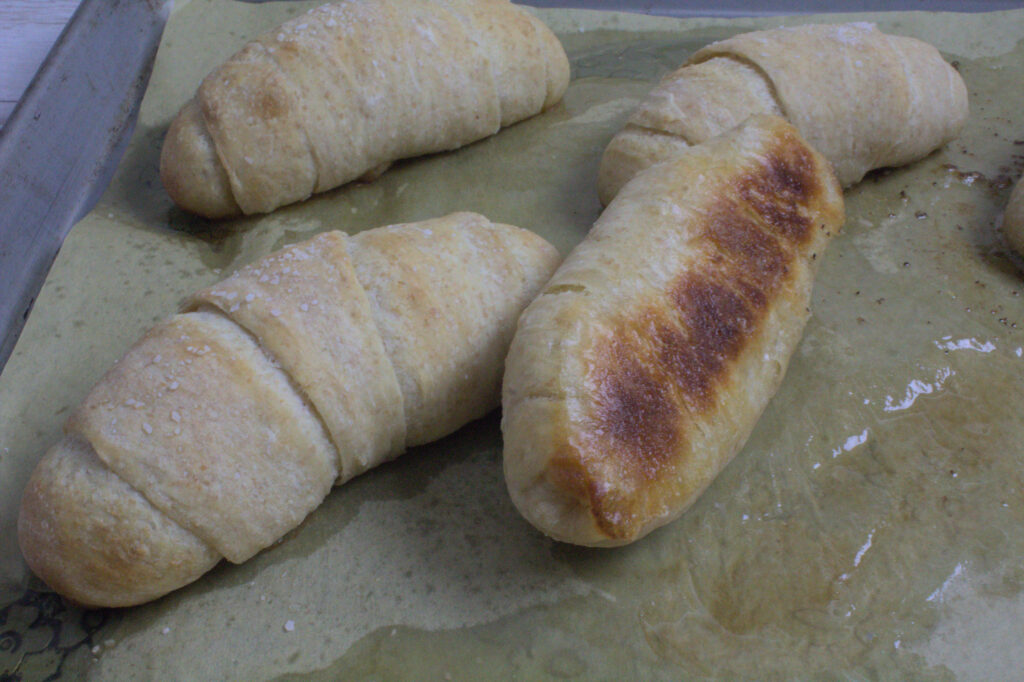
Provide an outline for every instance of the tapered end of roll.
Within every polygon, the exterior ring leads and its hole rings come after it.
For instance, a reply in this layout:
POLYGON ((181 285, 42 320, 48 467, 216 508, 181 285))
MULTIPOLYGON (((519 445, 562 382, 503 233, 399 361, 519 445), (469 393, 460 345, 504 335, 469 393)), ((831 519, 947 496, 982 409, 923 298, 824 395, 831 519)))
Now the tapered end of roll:
POLYGON ((18 525, 18 538, 25 560, 34 573, 69 600, 87 607, 129 606, 152 600, 197 579, 217 563, 221 557, 196 537, 167 518, 124 481, 105 468, 89 444, 79 438, 65 437, 48 452, 32 475, 22 499, 18 525))
POLYGON ((243 213, 233 197, 228 177, 217 155, 202 118, 201 110, 195 100, 190 100, 171 123, 163 144, 160 161, 160 176, 167 193, 176 204, 188 211, 207 218, 221 218, 238 216, 243 213))

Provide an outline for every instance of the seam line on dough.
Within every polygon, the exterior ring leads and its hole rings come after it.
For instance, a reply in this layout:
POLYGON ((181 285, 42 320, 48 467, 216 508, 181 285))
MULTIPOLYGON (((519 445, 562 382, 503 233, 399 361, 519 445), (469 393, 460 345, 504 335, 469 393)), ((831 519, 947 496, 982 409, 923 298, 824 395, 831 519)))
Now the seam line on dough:
MULTIPOLYGON (((384 341, 384 336, 381 330, 377 315, 377 309, 369 295, 366 287, 359 277, 358 269, 353 266, 353 276, 367 298, 371 318, 375 332, 387 359, 392 379, 398 388, 401 412, 404 428, 403 449, 408 443, 408 416, 406 412, 406 397, 402 390, 402 384, 387 345, 384 341)), ((350 262, 355 263, 351 249, 352 239, 345 239, 345 250, 350 262)))
POLYGON ((564 402, 570 398, 577 399, 577 395, 570 395, 565 389, 548 392, 544 392, 538 391, 523 395, 515 401, 515 407, 517 408, 523 405, 538 401, 545 402, 564 402))
POLYGON ((197 91, 193 98, 199 111, 199 119, 202 124, 202 135, 209 141, 209 145, 225 179, 225 188, 232 204, 238 208, 238 215, 243 216, 247 214, 241 207, 235 187, 233 178, 235 175, 226 160, 223 152, 211 131, 209 122, 204 112, 204 104, 197 91))
MULTIPOLYGON (((545 86, 545 96, 541 108, 541 113, 554 107, 563 100, 564 93, 557 95, 559 82, 556 78, 555 60, 549 59, 544 59, 546 81, 545 86)), ((542 54, 547 54, 548 42, 545 37, 545 33, 540 26, 533 24, 535 39, 542 54)), ((531 14, 532 20, 544 24, 539 18, 531 14)), ((569 67, 569 83, 572 79, 572 67, 570 63, 569 67)))
POLYGON ((182 524, 155 505, 145 494, 107 465, 103 458, 99 456, 97 447, 84 434, 77 431, 68 432, 65 428, 66 437, 86 444, 92 452, 92 457, 102 469, 118 479, 135 493, 157 514, 170 524, 179 528, 202 544, 212 553, 224 559, 223 553, 207 540, 182 524))
POLYGON ((540 296, 554 296, 571 293, 576 293, 582 296, 589 296, 589 289, 584 284, 571 283, 554 284, 541 292, 540 296))
MULTIPOLYGON (((312 143, 306 121, 304 116, 297 117, 301 122, 301 127, 306 144, 308 152, 312 161, 313 169, 315 174, 310 192, 315 193, 320 185, 321 171, 321 163, 317 150, 312 143)), ((302 89, 289 71, 284 68, 278 60, 274 51, 270 50, 263 46, 263 51, 265 54, 275 66, 277 70, 287 81, 292 88, 303 97, 309 97, 311 93, 308 93, 302 89)))
POLYGON ((226 188, 234 205, 238 207, 241 216, 250 215, 242 207, 239 198, 239 192, 235 189, 238 182, 238 175, 225 157, 225 153, 218 141, 211 131, 211 125, 206 113, 206 107, 205 98, 201 97, 198 89, 194 98, 199 109, 204 133, 209 140, 215 156, 227 180, 226 188))
POLYGON ((785 105, 780 96, 772 79, 768 74, 760 65, 753 61, 740 55, 723 51, 721 52, 710 52, 702 56, 700 59, 688 62, 688 65, 699 64, 704 63, 715 58, 721 58, 728 59, 753 69, 763 80, 775 104, 782 113, 784 118, 788 121, 792 122, 791 113, 785 105))
POLYGON ((623 128, 623 132, 628 130, 645 134, 673 138, 679 140, 692 147, 698 144, 682 135, 680 135, 658 128, 642 125, 632 122, 627 122, 623 128))
POLYGON ((314 418, 325 441, 330 443, 334 451, 334 458, 336 466, 335 479, 341 472, 341 457, 338 446, 335 442, 325 420, 316 406, 305 391, 277 359, 275 355, 266 348, 256 334, 244 325, 240 324, 218 307, 207 303, 202 303, 198 305, 191 305, 184 309, 184 313, 197 312, 214 314, 232 324, 254 343, 268 363, 278 370, 285 378, 289 386, 314 418))

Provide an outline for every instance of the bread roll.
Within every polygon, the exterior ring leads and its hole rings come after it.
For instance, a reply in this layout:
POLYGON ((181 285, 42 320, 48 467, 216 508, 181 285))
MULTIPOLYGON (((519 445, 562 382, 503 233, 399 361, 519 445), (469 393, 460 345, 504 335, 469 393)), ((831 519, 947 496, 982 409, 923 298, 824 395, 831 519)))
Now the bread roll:
POLYGON ((534 525, 555 539, 583 545, 610 546, 630 543, 682 514, 743 445, 781 381, 809 314, 808 303, 817 259, 844 219, 841 189, 827 161, 803 140, 794 127, 778 117, 759 114, 743 125, 643 171, 627 183, 522 316, 507 359, 503 398, 504 472, 515 507, 534 525))
POLYGON ((162 150, 159 172, 168 194, 184 209, 210 218, 268 212, 364 176, 379 174, 394 160, 461 147, 553 105, 564 95, 569 79, 569 62, 557 37, 533 15, 505 0, 350 0, 316 8, 255 39, 209 75, 170 125, 162 150))
POLYGON ((1002 229, 1007 243, 1020 255, 1024 258, 1024 180, 1020 180, 1012 191, 1003 215, 1002 229))
POLYGON ((558 264, 555 249, 531 232, 489 222, 480 215, 461 213, 419 223, 379 228, 353 236, 334 231, 286 248, 191 296, 181 312, 153 328, 95 386, 67 423, 66 436, 47 453, 33 473, 23 497, 18 526, 21 549, 31 569, 57 592, 88 606, 123 606, 150 600, 196 579, 224 557, 237 564, 278 540, 317 507, 332 486, 401 453, 406 447, 441 437, 498 406, 504 355, 519 314, 558 264))
POLYGON ((853 185, 872 169, 900 165, 919 159, 958 135, 968 116, 967 90, 961 77, 931 45, 912 38, 882 34, 873 24, 855 23, 836 25, 810 25, 744 33, 700 49, 684 66, 665 77, 633 114, 607 147, 599 171, 599 195, 605 205, 634 174, 686 147, 726 131, 757 112, 786 117, 810 144, 830 160, 843 187, 853 185))

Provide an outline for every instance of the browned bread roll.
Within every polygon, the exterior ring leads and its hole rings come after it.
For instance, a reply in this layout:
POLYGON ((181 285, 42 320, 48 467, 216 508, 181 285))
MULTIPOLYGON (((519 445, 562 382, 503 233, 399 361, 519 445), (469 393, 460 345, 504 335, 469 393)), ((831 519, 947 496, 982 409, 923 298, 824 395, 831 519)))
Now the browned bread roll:
POLYGON ((90 606, 123 606, 150 600, 196 579, 223 558, 239 563, 281 538, 319 504, 332 486, 401 453, 407 447, 439 438, 498 406, 504 357, 518 315, 554 270, 559 257, 553 247, 532 233, 466 212, 437 219, 370 230, 351 237, 332 231, 284 249, 193 295, 179 314, 154 327, 106 374, 68 421, 65 437, 42 458, 24 492, 18 526, 20 546, 31 569, 55 590, 75 601, 90 606))
POLYGON ((559 101, 567 87, 570 67, 561 43, 545 25, 527 11, 504 0, 351 0, 316 8, 255 39, 207 77, 168 128, 159 169, 166 191, 179 206, 208 218, 263 213, 370 174, 378 174, 395 160, 459 147, 497 132, 500 128, 533 115, 559 101))
POLYGON ((962 79, 933 46, 915 39, 881 33, 873 24, 855 23, 835 25, 810 25, 744 33, 700 49, 684 66, 665 77, 633 114, 607 147, 599 169, 599 197, 606 205, 623 185, 642 169, 683 149, 726 131, 757 112, 786 117, 810 144, 830 160, 843 187, 855 184, 871 169, 901 165, 921 158, 958 135, 968 116, 967 90, 962 79))
POLYGON ((842 191, 827 161, 803 140, 795 128, 777 116, 760 115, 728 133, 682 151, 671 160, 646 169, 625 185, 521 318, 507 358, 503 398, 504 470, 513 503, 532 524, 555 539, 585 545, 607 546, 627 544, 681 515, 739 450, 780 383, 809 313, 809 299, 817 258, 844 221, 842 191))

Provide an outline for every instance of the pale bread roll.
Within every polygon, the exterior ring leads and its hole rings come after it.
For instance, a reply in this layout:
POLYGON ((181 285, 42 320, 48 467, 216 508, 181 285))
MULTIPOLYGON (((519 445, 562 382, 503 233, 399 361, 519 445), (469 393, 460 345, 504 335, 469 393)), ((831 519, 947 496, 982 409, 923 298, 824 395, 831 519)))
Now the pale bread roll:
POLYGON ((639 171, 674 154, 679 148, 699 143, 733 127, 754 113, 779 114, 794 124, 806 140, 830 161, 843 187, 853 185, 872 169, 901 165, 919 159, 957 136, 967 121, 968 105, 966 86, 957 71, 945 61, 933 46, 913 38, 883 34, 873 24, 854 23, 834 25, 810 25, 744 33, 700 49, 684 66, 664 78, 611 141, 602 160, 598 181, 600 198, 606 205, 623 185, 639 171))
POLYGON ((398 159, 458 148, 550 107, 562 97, 569 83, 569 63, 559 40, 537 17, 505 0, 353 0, 318 7, 255 39, 204 79, 197 92, 170 125, 161 154, 160 175, 171 198, 185 209, 210 218, 265 212, 367 175, 374 176, 398 159))
POLYGON ((520 312, 552 273, 560 258, 554 248, 533 233, 461 212, 442 218, 346 235, 337 231, 285 248, 188 299, 183 312, 156 326, 106 374, 67 423, 65 438, 50 449, 32 475, 23 498, 18 527, 23 554, 34 572, 68 599, 90 606, 122 606, 148 601, 196 579, 223 557, 238 563, 280 539, 321 502, 331 486, 399 454, 409 445, 447 434, 498 406, 504 355, 520 312), (410 386, 417 390, 412 399, 402 394, 410 386))
POLYGON ((1020 255, 1024 257, 1024 180, 1020 180, 1011 193, 1003 215, 1002 230, 1007 243, 1020 255))
POLYGON ((532 524, 555 539, 584 545, 607 546, 627 544, 681 515, 743 445, 783 377, 806 320, 815 264, 830 238, 840 230, 844 217, 841 189, 827 161, 803 140, 794 127, 776 116, 758 115, 743 125, 643 171, 626 184, 521 318, 507 358, 503 400, 504 470, 513 503, 532 524))

